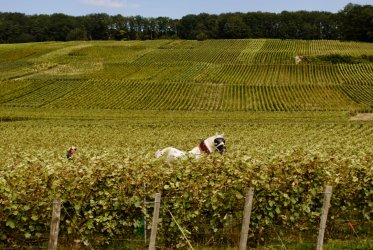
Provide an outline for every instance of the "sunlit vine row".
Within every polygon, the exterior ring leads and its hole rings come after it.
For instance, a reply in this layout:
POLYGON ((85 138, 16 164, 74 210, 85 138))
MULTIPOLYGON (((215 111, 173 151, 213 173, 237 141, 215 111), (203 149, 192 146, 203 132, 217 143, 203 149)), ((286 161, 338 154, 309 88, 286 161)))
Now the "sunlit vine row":
POLYGON ((33 82, 23 80, 19 80, 17 81, 1 81, 0 84, 0 102, 3 102, 12 99, 12 96, 18 96, 14 93, 17 92, 24 92, 27 86, 31 84, 33 82))
MULTIPOLYGON (((156 113, 150 115, 146 112, 134 112, 128 119, 74 120, 56 120, 13 122, 0 123, 1 150, 4 154, 0 161, 0 196, 2 203, 0 210, 1 244, 16 244, 30 240, 35 241, 48 234, 50 221, 51 201, 58 195, 62 198, 63 206, 59 235, 89 240, 103 233, 107 239, 129 237, 140 227, 140 222, 144 217, 143 198, 152 199, 155 192, 162 192, 162 220, 159 225, 158 240, 172 245, 181 244, 180 231, 172 221, 167 210, 171 211, 183 226, 192 229, 187 232, 189 240, 195 240, 199 234, 209 232, 211 236, 222 235, 227 226, 240 228, 245 191, 248 186, 254 187, 256 204, 252 214, 250 227, 254 236, 273 227, 295 229, 314 235, 321 215, 322 192, 326 183, 333 185, 333 195, 328 222, 328 233, 332 236, 341 221, 357 220, 361 223, 369 222, 372 209, 371 199, 372 163, 373 128, 370 123, 348 122, 341 117, 328 121, 321 113, 265 115, 254 113, 235 114, 231 112, 211 112, 188 114, 175 112, 168 119, 156 113), (170 163, 155 159, 154 152, 158 149, 170 145, 186 150, 195 146, 201 137, 207 136, 219 129, 224 131, 229 150, 224 156, 205 157, 199 161, 190 160, 170 163), (68 161, 65 157, 66 145, 78 145, 79 153, 75 160, 68 161)), ((225 94, 238 99, 241 86, 237 86, 225 94)), ((274 104, 261 100, 266 109, 274 108, 274 104)), ((268 94, 269 89, 258 85, 258 90, 268 94)), ((351 232, 342 230, 346 238, 351 232)), ((359 236, 365 232, 358 227, 359 236)), ((266 233, 260 237, 270 237, 266 233)))
POLYGON ((344 65, 342 64, 338 65, 339 74, 340 74, 344 82, 350 84, 366 84, 371 85, 373 84, 371 79, 373 79, 373 66, 371 65, 362 64, 352 65, 344 65))
POLYGON ((357 85, 348 85, 346 84, 341 87, 344 92, 352 99, 358 103, 366 104, 368 106, 372 107, 373 105, 373 97, 372 99, 373 93, 373 86, 367 85, 368 86, 361 85, 363 86, 357 85))
POLYGON ((218 82, 227 84, 234 83, 249 83, 268 85, 277 85, 300 84, 304 83, 309 84, 339 84, 343 82, 336 67, 329 65, 297 65, 299 66, 291 65, 208 65, 195 79, 198 81, 218 82))
MULTIPOLYGON (((347 97, 341 89, 333 85, 314 86, 309 84, 297 85, 282 85, 232 84, 203 83, 195 82, 169 82, 163 83, 148 81, 115 81, 111 80, 97 81, 92 80, 79 85, 73 92, 68 92, 63 96, 57 99, 63 92, 56 96, 51 95, 49 99, 44 99, 40 105, 51 100, 47 107, 69 107, 73 102, 79 108, 107 108, 137 110, 135 109, 176 110, 235 110, 239 111, 252 110, 285 111, 296 110, 340 110, 347 109, 352 105, 354 100, 347 97)), ((29 97, 41 98, 41 93, 46 93, 55 86, 53 85, 29 97)), ((363 88, 368 93, 362 96, 368 101, 371 94, 369 89, 363 88)), ((32 98, 28 101, 21 99, 22 103, 32 105, 32 98)), ((17 102, 10 102, 9 104, 17 105, 17 102)))

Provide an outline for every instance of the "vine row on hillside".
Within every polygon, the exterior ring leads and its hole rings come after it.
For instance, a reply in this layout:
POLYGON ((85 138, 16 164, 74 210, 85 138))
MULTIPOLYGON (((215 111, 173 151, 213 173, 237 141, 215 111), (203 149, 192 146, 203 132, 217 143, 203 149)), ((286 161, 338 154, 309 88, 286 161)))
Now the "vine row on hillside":
MULTIPOLYGON (((283 111, 306 110, 347 110, 353 107, 357 108, 361 105, 367 105, 371 94, 371 88, 359 88, 358 91, 365 91, 364 100, 357 99, 350 95, 346 95, 346 87, 330 85, 312 85, 308 84, 298 85, 285 85, 273 86, 229 84, 210 84, 194 82, 168 82, 162 83, 154 81, 121 81, 107 80, 103 81, 91 80, 80 85, 72 92, 48 103, 48 99, 42 99, 43 105, 50 107, 69 108, 73 102, 78 108, 100 108, 142 110, 200 110, 261 111, 283 111)), ((32 97, 43 97, 42 93, 47 92, 47 88, 41 93, 35 94, 29 97, 27 102, 23 97, 22 102, 32 106, 34 101, 32 97)), ((16 100, 9 103, 17 104, 16 100)))

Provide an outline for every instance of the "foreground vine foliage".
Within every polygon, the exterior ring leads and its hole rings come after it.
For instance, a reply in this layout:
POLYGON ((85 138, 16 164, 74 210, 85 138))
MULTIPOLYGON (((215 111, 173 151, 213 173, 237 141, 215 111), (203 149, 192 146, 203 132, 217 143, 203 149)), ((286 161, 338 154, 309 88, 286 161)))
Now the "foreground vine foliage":
POLYGON ((4 139, 0 146, 3 155, 0 161, 0 246, 13 246, 48 238, 53 198, 62 198, 61 228, 60 235, 101 244, 108 243, 113 239, 134 239, 141 229, 144 217, 150 225, 152 206, 144 203, 144 199, 152 201, 156 192, 162 193, 158 245, 184 247, 186 242, 174 220, 170 217, 170 211, 191 241, 196 242, 201 241, 201 235, 210 234, 212 238, 208 244, 212 245, 219 244, 220 234, 230 239, 229 244, 235 244, 241 221, 245 192, 249 186, 255 189, 254 204, 250 227, 250 238, 257 240, 269 238, 262 233, 275 228, 317 235, 323 197, 323 190, 326 184, 333 185, 332 204, 328 221, 327 238, 347 237, 353 233, 347 230, 340 232, 341 225, 346 226, 348 221, 359 221, 356 230, 363 229, 363 225, 371 223, 373 207, 372 198, 373 169, 372 126, 370 122, 348 122, 340 117, 333 120, 288 117, 254 116, 258 119, 238 118, 223 123, 216 118, 205 115, 171 119, 165 118, 153 119, 133 115, 134 119, 98 120, 63 120, 53 119, 6 122, 0 123, 0 136, 4 139), (197 161, 193 159, 170 162, 155 159, 154 150, 170 145, 187 150, 197 143, 199 136, 207 136, 219 130, 225 130, 228 152, 224 155, 209 156, 197 161), (66 160, 65 155, 66 146, 73 145, 78 146, 78 157, 73 160, 66 160), (209 127, 204 126, 209 119, 209 127))

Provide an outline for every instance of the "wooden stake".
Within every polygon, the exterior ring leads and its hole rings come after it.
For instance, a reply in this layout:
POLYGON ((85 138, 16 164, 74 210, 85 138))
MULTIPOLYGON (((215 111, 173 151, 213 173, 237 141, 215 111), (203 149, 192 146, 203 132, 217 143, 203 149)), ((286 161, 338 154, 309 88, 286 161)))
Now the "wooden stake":
POLYGON ((49 242, 48 246, 48 250, 56 250, 57 248, 58 237, 59 231, 60 214, 61 210, 61 200, 62 199, 58 198, 53 201, 53 207, 51 223, 50 234, 49 242))
POLYGON ((254 192, 253 188, 251 188, 247 191, 245 199, 245 204, 243 214, 242 226, 240 238, 239 250, 245 250, 247 245, 247 241, 249 228, 251 213, 253 200, 254 192))
POLYGON ((149 250, 153 250, 155 249, 156 237, 157 227, 158 223, 159 213, 160 204, 161 194, 159 193, 157 193, 155 197, 155 202, 154 208, 153 219, 152 223, 150 241, 149 246, 149 250))
MULTIPOLYGON (((147 224, 146 222, 147 216, 146 203, 147 205, 146 198, 144 195, 144 242, 146 246, 147 238, 147 224)), ((143 186, 144 184, 144 192, 146 195, 146 185, 144 182, 143 186)))
POLYGON ((325 233, 326 224, 328 212, 330 206, 330 202, 332 193, 332 186, 328 186, 328 184, 325 189, 323 205, 321 219, 320 224, 318 237, 316 250, 322 250, 323 248, 324 233, 325 233))

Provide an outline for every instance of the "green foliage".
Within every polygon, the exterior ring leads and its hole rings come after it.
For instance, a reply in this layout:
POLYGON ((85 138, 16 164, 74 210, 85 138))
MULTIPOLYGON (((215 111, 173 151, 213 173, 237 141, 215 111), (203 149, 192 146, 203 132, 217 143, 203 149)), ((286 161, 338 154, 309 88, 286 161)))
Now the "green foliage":
POLYGON ((331 240, 325 245, 325 249, 328 250, 338 249, 347 250, 365 250, 372 249, 373 247, 373 241, 368 239, 366 240, 357 240, 349 242, 346 243, 345 241, 337 240, 331 240))
POLYGON ((321 55, 310 57, 305 57, 306 62, 307 60, 313 62, 328 62, 334 64, 354 64, 366 62, 372 62, 373 60, 373 56, 364 54, 360 56, 356 56, 337 54, 330 54, 326 55, 321 55))
POLYGON ((319 56, 318 58, 321 60, 333 63, 333 64, 340 63, 346 63, 351 64, 356 63, 351 56, 346 55, 332 54, 331 55, 319 56))
POLYGON ((242 12, 214 14, 201 13, 197 15, 192 14, 184 16, 179 20, 166 17, 148 18, 140 16, 124 16, 120 15, 110 16, 104 13, 91 14, 84 16, 75 17, 57 13, 50 15, 35 15, 29 16, 22 13, 0 13, 0 43, 40 42, 49 41, 92 40, 149 40, 169 38, 196 39, 201 40, 201 33, 205 39, 248 38, 262 39, 269 38, 315 40, 335 40, 339 39, 372 42, 373 38, 372 26, 373 6, 369 5, 358 5, 349 3, 340 13, 333 13, 321 11, 315 11, 309 12, 305 11, 273 13, 252 12, 246 13, 242 12))
MULTIPOLYGON (((104 237, 94 244, 102 244, 110 239, 135 237, 145 215, 149 226, 153 207, 143 204, 144 199, 151 201, 157 191, 162 194, 158 244, 169 246, 186 246, 179 229, 169 213, 170 211, 192 241, 200 241, 200 232, 216 235, 239 230, 244 202, 245 189, 250 186, 255 188, 255 200, 251 221, 251 239, 256 240, 273 227, 316 234, 320 218, 324 188, 327 183, 333 186, 332 204, 328 221, 328 234, 345 237, 353 233, 349 230, 335 234, 341 221, 352 220, 369 223, 372 215, 371 186, 373 179, 371 125, 367 123, 326 122, 306 117, 303 123, 295 115, 292 119, 279 116, 271 121, 268 115, 248 117, 238 115, 223 123, 211 114, 185 114, 178 118, 177 113, 155 117, 144 112, 129 114, 132 119, 81 121, 77 120, 65 121, 55 120, 7 122, 1 124, 1 135, 5 141, 0 145, 3 156, 0 162, 0 225, 4 244, 13 245, 21 240, 37 240, 47 237, 50 221, 52 200, 56 197, 62 197, 61 235, 83 240, 104 237), (170 145, 186 150, 195 146, 198 140, 195 136, 212 134, 211 128, 224 130, 227 136, 228 152, 224 155, 206 157, 198 161, 193 160, 169 162, 154 159, 156 149, 170 145), (79 149, 77 159, 70 161, 64 158, 65 145, 76 144, 79 149), (210 120, 210 127, 203 126, 206 120, 210 120), (196 143, 189 139, 196 138, 196 143)), ((213 237, 211 244, 219 244, 219 237, 213 237)), ((362 235, 368 233, 357 227, 358 233, 362 235)))

